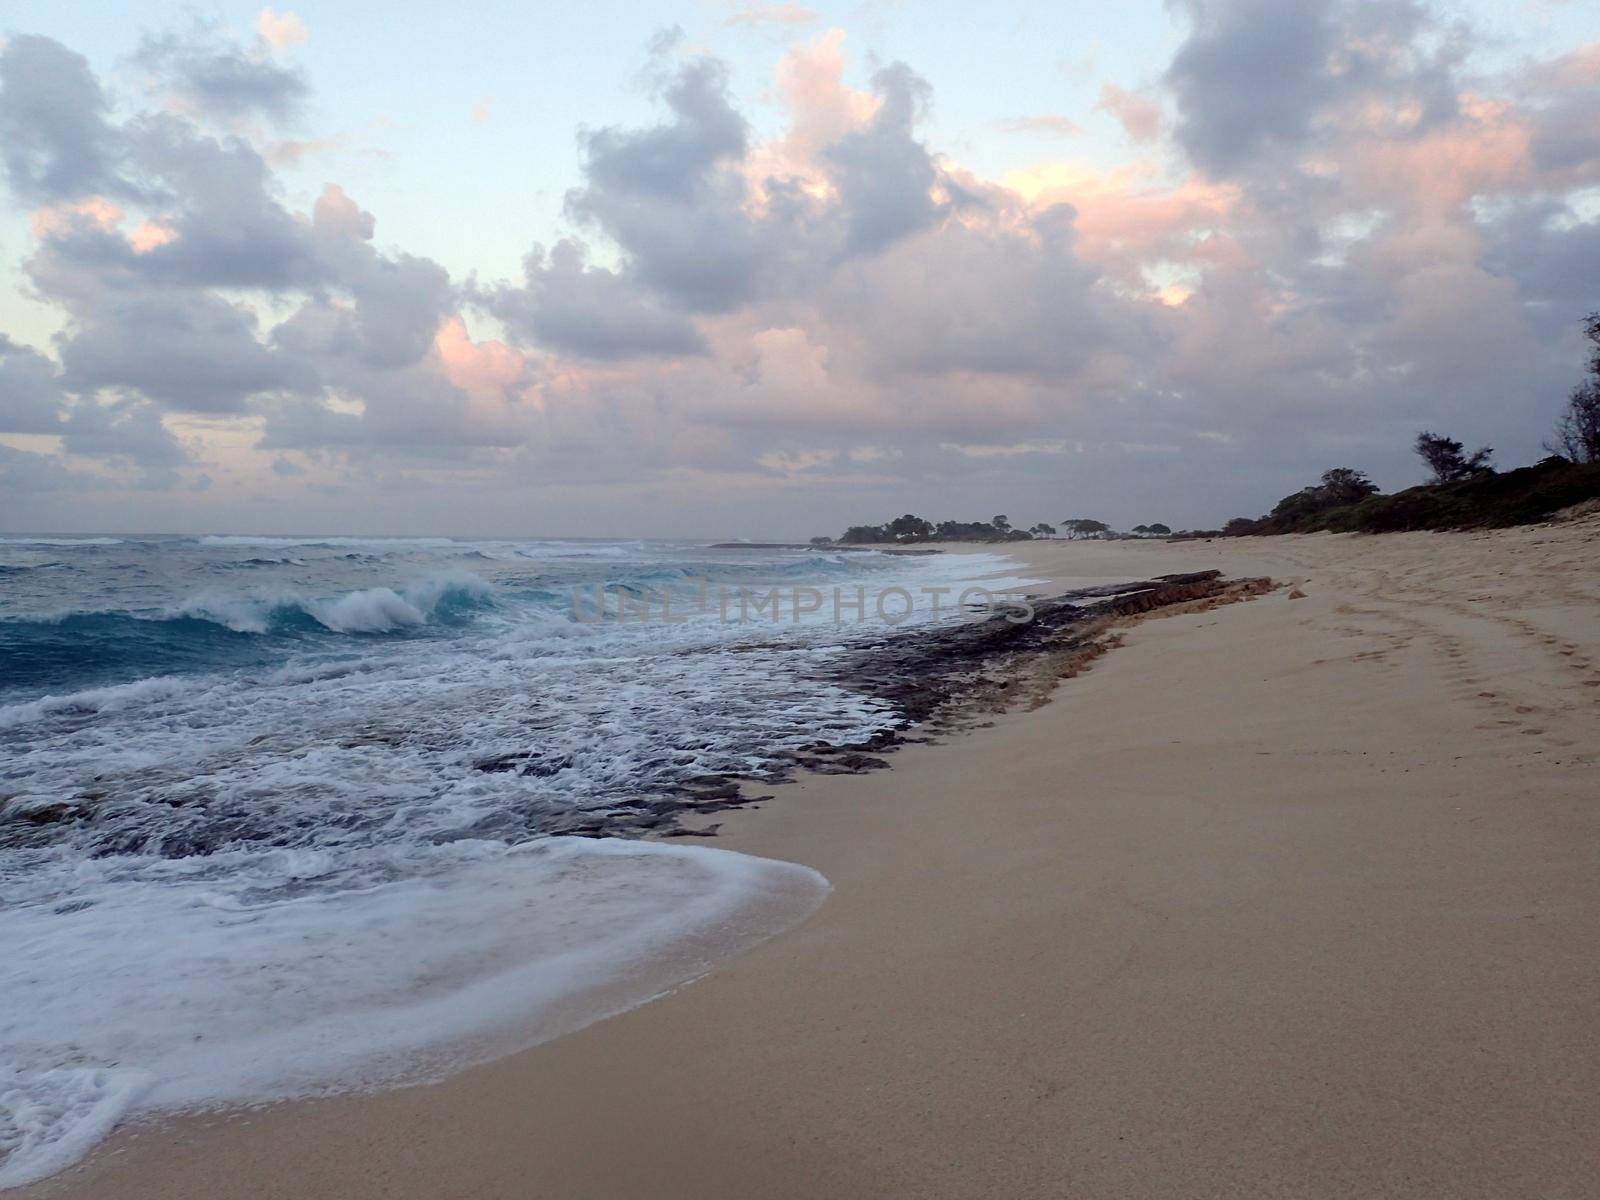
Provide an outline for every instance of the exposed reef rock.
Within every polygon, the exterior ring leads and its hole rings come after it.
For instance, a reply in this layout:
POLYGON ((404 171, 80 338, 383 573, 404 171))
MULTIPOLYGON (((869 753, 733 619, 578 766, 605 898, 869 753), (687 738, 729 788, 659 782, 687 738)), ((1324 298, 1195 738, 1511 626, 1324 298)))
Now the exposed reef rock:
POLYGON ((684 815, 745 807, 773 797, 744 794, 740 782, 764 787, 791 781, 799 770, 823 774, 857 774, 890 766, 884 755, 907 743, 935 741, 948 734, 987 723, 994 716, 1017 707, 1040 707, 1061 680, 1072 677, 1122 641, 1119 629, 1148 615, 1172 615, 1253 598, 1274 586, 1268 578, 1224 581, 1218 571, 1165 576, 1141 583, 1101 586, 1034 601, 1031 620, 1012 620, 1002 616, 909 629, 886 627, 883 637, 856 647, 822 674, 827 681, 886 702, 903 720, 902 726, 862 743, 847 745, 816 744, 783 754, 770 772, 740 780, 725 776, 704 777, 667 796, 643 800, 606 813, 589 814, 565 832, 591 836, 711 836, 717 827, 684 827, 679 821, 684 815))

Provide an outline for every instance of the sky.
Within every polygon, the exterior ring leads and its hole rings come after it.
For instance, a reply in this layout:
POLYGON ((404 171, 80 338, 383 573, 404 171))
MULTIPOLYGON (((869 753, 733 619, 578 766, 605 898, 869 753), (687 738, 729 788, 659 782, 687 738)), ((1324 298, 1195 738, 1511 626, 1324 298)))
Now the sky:
POLYGON ((1424 427, 1494 449, 1502 467, 1534 461, 1585 361, 1579 319, 1600 305, 1600 9, 1576 0, 1181 0, 1095 4, 797 3, 715 0, 675 4, 139 3, 9 0, 0 11, 0 520, 4 532, 303 532, 796 538, 899 515, 1209 526, 1262 511, 1333 466, 1361 468, 1387 490, 1420 481, 1410 443, 1424 427))

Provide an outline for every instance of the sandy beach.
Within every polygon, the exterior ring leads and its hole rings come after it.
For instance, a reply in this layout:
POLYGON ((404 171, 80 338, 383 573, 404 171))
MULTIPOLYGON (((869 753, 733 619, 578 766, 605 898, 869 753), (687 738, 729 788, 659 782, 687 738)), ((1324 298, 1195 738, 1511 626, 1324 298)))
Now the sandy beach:
POLYGON ((1600 718, 1600 516, 1487 534, 1295 537, 1182 543, 1028 543, 1014 553, 1056 583, 1220 568, 1228 577, 1269 575, 1282 586, 1252 601, 1135 623, 1120 646, 1041 706, 939 744, 902 749, 887 772, 800 780, 757 810, 720 814, 719 846, 810 865, 835 891, 811 919, 650 1004, 435 1085, 127 1128, 81 1165, 16 1196, 147 1198, 320 1197, 1586 1197, 1600 1177, 1600 786, 1594 735, 1600 718))

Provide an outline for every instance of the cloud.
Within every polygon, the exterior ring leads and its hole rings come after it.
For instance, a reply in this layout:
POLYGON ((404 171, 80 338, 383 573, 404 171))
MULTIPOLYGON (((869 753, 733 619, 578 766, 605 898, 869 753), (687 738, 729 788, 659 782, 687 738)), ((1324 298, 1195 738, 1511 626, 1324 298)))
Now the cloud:
POLYGON ((45 356, 0 334, 0 433, 22 434, 59 433, 64 400, 58 368, 45 356))
POLYGON ((278 15, 271 7, 263 7, 257 15, 256 27, 261 41, 275 51, 281 51, 293 46, 305 44, 309 38, 308 32, 300 17, 290 10, 278 15))
POLYGON ((897 62, 873 74, 873 89, 882 102, 866 127, 848 132, 823 150, 820 156, 839 194, 848 228, 845 247, 852 252, 874 252, 934 221, 939 208, 931 193, 939 174, 930 153, 915 137, 914 127, 931 96, 931 87, 906 65, 897 62))
POLYGON ((576 220, 594 226, 616 243, 626 256, 631 277, 697 311, 722 311, 747 298, 764 257, 759 232, 746 210, 747 189, 738 168, 748 149, 748 125, 729 100, 727 67, 716 59, 700 58, 688 61, 662 79, 657 93, 670 112, 669 120, 643 130, 604 128, 582 134, 585 183, 567 194, 566 211, 576 220))
POLYGON ((594 359, 615 360, 654 355, 700 354, 707 348, 690 319, 661 303, 652 294, 607 268, 585 266, 583 247, 571 240, 562 240, 547 254, 537 247, 524 261, 524 280, 521 286, 501 285, 482 293, 479 301, 505 324, 509 332, 522 343, 594 359))
MULTIPOLYGON (((1337 462, 1372 470, 1389 486, 1410 481, 1407 441, 1425 423, 1501 447, 1508 460, 1538 452, 1540 397, 1554 410, 1579 367, 1574 316, 1591 305, 1600 249, 1593 200, 1600 164, 1590 115, 1600 93, 1600 57, 1584 46, 1496 73, 1472 68, 1472 35, 1412 0, 1268 6, 1247 0, 1185 0, 1189 28, 1156 94, 1105 83, 1095 108, 1120 121, 1132 144, 1115 163, 1057 156, 986 179, 929 140, 933 87, 905 63, 878 66, 865 89, 852 86, 844 32, 830 29, 781 52, 772 79, 781 128, 752 123, 723 62, 660 37, 646 68, 654 116, 579 132, 579 174, 564 199, 571 235, 531 250, 514 279, 482 278, 379 241, 380 207, 329 182, 308 208, 286 200, 271 120, 294 111, 247 89, 202 100, 189 66, 218 58, 280 70, 270 37, 239 49, 210 31, 152 38, 160 90, 117 109, 79 56, 47 39, 14 38, 0 55, 0 163, 33 238, 23 265, 34 300, 52 308, 61 330, 46 346, 0 338, 0 435, 49 438, 57 453, 0 452, 0 487, 56 497, 196 486, 209 476, 208 512, 240 486, 338 518, 318 488, 434 498, 419 516, 464 526, 506 496, 576 512, 624 494, 611 518, 787 522, 798 496, 853 520, 880 507, 1087 509, 1182 524, 1256 510, 1337 462)), ((1002 128, 1070 136, 1082 112, 1018 116, 1002 128)))
POLYGON ((745 0, 725 19, 724 24, 731 27, 792 29, 816 23, 821 18, 818 13, 799 4, 764 2, 760 0, 745 0))
POLYGON ((1108 112, 1117 119, 1130 139, 1139 144, 1153 142, 1160 136, 1162 128, 1162 114, 1159 104, 1153 100, 1125 90, 1108 81, 1103 84, 1095 110, 1108 112))
MULTIPOLYGON (((135 63, 151 74, 154 85, 182 103, 186 110, 202 117, 227 121, 249 116, 261 116, 280 122, 297 115, 310 89, 300 71, 277 64, 266 54, 246 50, 220 37, 214 27, 197 23, 188 33, 147 36, 134 57, 135 63)), ((289 36, 297 27, 302 37, 305 31, 293 14, 269 20, 271 9, 262 12, 262 35, 268 47, 279 47, 268 38, 267 29, 279 36, 289 36)))
POLYGON ((109 103, 84 57, 47 38, 23 35, 11 38, 0 49, 0 155, 11 192, 27 203, 74 199, 93 194, 120 194, 128 190, 119 173, 122 143, 108 123, 109 103))
MULTIPOLYGON (((51 498, 60 493, 80 494, 95 487, 100 482, 92 476, 66 468, 56 456, 41 453, 24 451, 0 443, 0 496, 7 496, 9 511, 17 513, 27 511, 24 506, 41 498, 51 498)), ((34 511, 45 511, 38 507, 34 511)))
POLYGON ((1177 139, 1200 166, 1215 174, 1227 174, 1277 144, 1299 145, 1308 135, 1312 118, 1333 91, 1328 72, 1335 36, 1326 0, 1285 4, 1270 0, 1226 0, 1209 4, 1191 0, 1185 5, 1194 27, 1167 70, 1167 82, 1174 92, 1181 116, 1177 139))
POLYGON ((124 459, 144 468, 170 468, 189 463, 190 456, 165 426, 159 409, 148 402, 125 399, 104 405, 86 402, 75 406, 62 429, 64 449, 70 453, 99 458, 124 459))
POLYGON ((1463 52, 1465 31, 1445 25, 1416 0, 1313 0, 1287 5, 1268 0, 1178 0, 1192 27, 1165 74, 1180 111, 1176 139, 1198 166, 1216 176, 1234 175, 1274 155, 1293 155, 1343 120, 1381 114, 1399 137, 1422 131, 1454 117, 1458 90, 1452 73, 1463 52), (1423 33, 1435 35, 1431 46, 1423 40, 1423 33))
POLYGON ((258 341, 258 320, 249 310, 210 294, 162 290, 113 291, 84 309, 60 347, 64 382, 70 391, 91 395, 102 389, 136 392, 172 409, 204 413, 241 413, 252 396, 293 387, 305 379, 302 368, 258 341))
POLYGON ((1086 131, 1079 123, 1061 114, 1046 113, 1037 115, 1003 119, 996 122, 996 127, 1006 132, 1021 133, 1035 133, 1061 137, 1079 137, 1086 131))

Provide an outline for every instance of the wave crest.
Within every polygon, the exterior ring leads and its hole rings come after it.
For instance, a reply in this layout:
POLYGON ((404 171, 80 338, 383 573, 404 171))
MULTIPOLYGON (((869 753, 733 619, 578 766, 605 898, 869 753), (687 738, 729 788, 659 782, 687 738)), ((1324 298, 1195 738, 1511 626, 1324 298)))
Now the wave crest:
POLYGON ((437 615, 454 615, 480 606, 492 598, 493 590, 486 581, 468 572, 448 572, 408 584, 399 591, 383 586, 354 591, 333 599, 308 599, 295 594, 239 596, 200 595, 167 612, 167 619, 203 619, 240 633, 265 634, 277 627, 308 619, 330 632, 354 634, 388 633, 425 625, 437 615))

